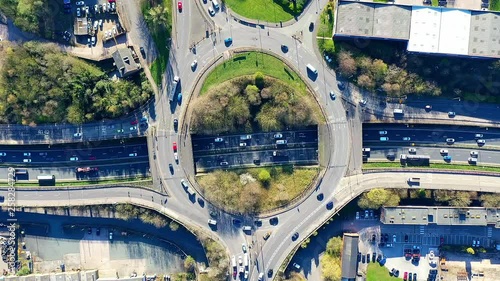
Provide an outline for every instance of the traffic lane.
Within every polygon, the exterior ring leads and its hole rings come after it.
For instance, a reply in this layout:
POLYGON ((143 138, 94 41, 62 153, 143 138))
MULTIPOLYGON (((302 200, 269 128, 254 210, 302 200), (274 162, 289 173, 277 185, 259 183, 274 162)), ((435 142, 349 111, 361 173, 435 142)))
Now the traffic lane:
POLYGON ((431 160, 443 160, 443 156, 448 155, 452 157, 452 161, 460 161, 467 162, 469 157, 471 157, 471 151, 474 151, 478 153, 477 160, 478 158, 478 163, 485 163, 500 164, 500 151, 488 151, 480 150, 466 149, 443 147, 420 147, 405 146, 401 147, 370 147, 370 158, 375 159, 387 159, 387 155, 390 153, 394 153, 396 156, 394 160, 399 162, 399 154, 409 154, 408 149, 411 148, 415 148, 418 155, 429 155, 431 158, 431 160), (440 150, 445 148, 448 152, 448 154, 441 154, 440 150))
POLYGON ((260 164, 281 164, 302 162, 317 163, 318 159, 317 148, 306 148, 302 149, 271 150, 265 151, 243 152, 230 154, 203 156, 195 158, 197 168, 221 168, 229 166, 247 165, 250 164, 258 166, 254 160, 260 160, 260 164), (272 155, 276 151, 277 156, 272 155), (223 165, 220 164, 226 162, 228 163, 223 165))
POLYGON ((194 136, 192 137, 193 151, 206 150, 210 150, 216 148, 225 148, 240 147, 240 143, 244 143, 248 146, 269 145, 275 144, 278 139, 285 140, 290 143, 302 143, 317 142, 318 136, 317 130, 311 130, 309 131, 297 131, 291 132, 289 131, 283 132, 263 133, 251 134, 251 140, 243 139, 241 138, 247 135, 220 136, 224 140, 221 142, 215 142, 215 139, 220 137, 215 136, 211 137, 202 137, 194 136), (275 138, 275 134, 281 134, 282 138, 275 138))
MULTIPOLYGON (((37 180, 37 176, 42 175, 55 175, 57 179, 64 180, 68 180, 96 178, 106 178, 129 177, 139 176, 144 177, 149 176, 149 162, 147 161, 132 163, 125 163, 109 165, 98 165, 100 164, 81 166, 70 166, 48 167, 39 168, 29 167, 22 167, 28 170, 28 174, 26 177, 20 176, 17 178, 24 180, 37 180), (98 173, 76 173, 75 169, 78 167, 94 167, 98 168, 98 173)), ((8 167, 0 167, 0 178, 7 181, 8 167)))
POLYGON ((412 134, 416 137, 430 137, 438 139, 444 137, 462 137, 466 139, 476 139, 475 134, 482 134, 482 139, 491 140, 495 140, 500 139, 500 129, 492 128, 465 127, 463 126, 425 126, 407 125, 400 126, 394 125, 370 126, 363 124, 363 132, 373 137, 380 135, 380 131, 385 131, 389 134, 393 135, 394 134, 408 135, 412 134))
MULTIPOLYGON (((11 163, 25 163, 38 162, 36 163, 53 162, 79 161, 103 159, 112 159, 142 156, 147 155, 147 144, 136 144, 130 145, 100 148, 99 147, 91 148, 84 148, 80 149, 72 147, 65 149, 28 150, 19 151, 11 150, 0 150, 0 155, 6 155, 4 156, 0 156, 1 161, 6 164, 11 163), (76 157, 79 160, 70 160, 76 157), (24 162, 26 158, 29 162, 24 162)), ((5 148, 5 146, 0 148, 1 149, 5 148)))
POLYGON ((446 143, 446 139, 453 138, 456 143, 476 144, 478 139, 482 139, 486 141, 486 144, 491 144, 496 145, 500 144, 500 134, 496 135, 490 134, 481 134, 484 136, 480 138, 475 137, 476 133, 467 133, 452 131, 442 131, 442 132, 422 130, 383 130, 379 131, 371 130, 363 130, 363 141, 379 141, 381 137, 387 137, 389 141, 398 141, 421 142, 429 142, 431 143, 442 142, 446 143))

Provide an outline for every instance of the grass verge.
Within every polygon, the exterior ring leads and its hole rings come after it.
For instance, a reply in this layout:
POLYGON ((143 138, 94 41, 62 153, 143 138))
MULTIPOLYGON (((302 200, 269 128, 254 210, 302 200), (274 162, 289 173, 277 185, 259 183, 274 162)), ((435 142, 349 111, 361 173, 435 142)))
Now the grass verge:
POLYGON ((229 211, 243 213, 257 213, 273 209, 287 204, 302 193, 312 182, 318 173, 320 168, 301 168, 289 165, 285 166, 278 166, 258 168, 237 169, 228 171, 223 171, 219 170, 204 175, 198 176, 197 180, 201 187, 206 198, 229 211), (267 185, 262 178, 266 172, 268 176, 267 185))
POLYGON ((317 38, 317 43, 321 54, 325 54, 333 55, 335 50, 334 43, 332 38, 333 34, 334 12, 334 6, 333 2, 329 2, 329 3, 322 12, 320 16, 320 20, 318 25, 317 38))
POLYGON ((273 56, 258 52, 250 52, 237 55, 219 65, 209 74, 205 80, 200 93, 201 95, 207 92, 212 87, 220 84, 220 83, 239 76, 248 75, 252 75, 257 72, 261 72, 265 75, 273 77, 283 81, 294 88, 298 88, 305 92, 306 86, 300 77, 280 60, 273 56))
MULTIPOLYGON (((165 8, 165 16, 168 23, 169 23, 166 28, 156 25, 147 22, 150 33, 155 43, 158 52, 158 56, 153 62, 150 67, 151 74, 156 84, 161 84, 162 80, 162 75, 166 71, 169 59, 170 43, 171 34, 172 18, 171 4, 169 1, 159 0, 155 0, 156 4, 161 5, 165 8)), ((149 11, 153 7, 152 1, 148 0, 143 0, 141 3, 141 10, 144 17, 146 18, 149 11)))
POLYGON ((500 11, 500 0, 491 0, 490 5, 490 10, 495 11, 500 11))
MULTIPOLYGON (((403 280, 403 279, 392 276, 390 276, 387 268, 383 266, 382 266, 378 263, 369 263, 367 269, 367 281, 378 281, 382 280, 387 281, 394 281, 403 280)), ((400 274, 402 274, 401 271, 400 274)))
POLYGON ((438 5, 438 1, 440 0, 431 0, 432 4, 433 7, 437 7, 438 5))
POLYGON ((241 16, 251 19, 258 20, 262 22, 275 22, 273 23, 285 22, 292 19, 301 13, 307 1, 301 0, 297 0, 297 5, 295 9, 291 1, 283 0, 225 0, 225 2, 230 9, 241 16))
MULTIPOLYGON (((84 186, 100 184, 108 184, 131 183, 136 183, 147 186, 152 185, 151 178, 145 178, 139 177, 141 178, 114 179, 106 180, 99 180, 93 181, 89 180, 75 181, 69 181, 63 182, 65 181, 56 182, 56 186, 64 187, 71 186, 84 186)), ((19 183, 19 182, 14 185, 17 187, 36 187, 41 186, 37 183, 19 183)))
MULTIPOLYGON (((429 169, 458 170, 477 171, 492 172, 496 172, 500 173, 500 167, 486 166, 479 166, 459 164, 434 163, 433 163, 431 163, 429 167, 417 167, 405 168, 410 169, 416 170, 421 169, 429 169)), ((379 169, 388 168, 401 168, 400 162, 372 162, 363 164, 363 169, 374 169, 381 168, 379 169)))

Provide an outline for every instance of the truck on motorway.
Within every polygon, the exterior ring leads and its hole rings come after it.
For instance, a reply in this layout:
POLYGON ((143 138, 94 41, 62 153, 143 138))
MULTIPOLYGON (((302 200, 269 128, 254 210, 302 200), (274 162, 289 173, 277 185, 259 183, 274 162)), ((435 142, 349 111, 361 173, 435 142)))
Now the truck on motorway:
POLYGON ((98 168, 96 167, 79 167, 74 170, 78 173, 86 173, 98 171, 98 168))
POLYGON ((169 100, 170 102, 174 101, 175 95, 177 93, 178 85, 180 81, 180 78, 177 76, 176 75, 173 79, 170 89, 169 93, 168 94, 169 100))
POLYGON ((430 164, 430 156, 426 155, 419 155, 405 154, 401 154, 400 157, 400 162, 402 166, 429 166, 430 164))
POLYGON ((403 110, 399 108, 395 109, 394 108, 393 112, 395 116, 399 115, 403 115, 403 110))
POLYGON ((420 183, 420 178, 416 177, 409 177, 407 181, 409 185, 419 185, 420 183))

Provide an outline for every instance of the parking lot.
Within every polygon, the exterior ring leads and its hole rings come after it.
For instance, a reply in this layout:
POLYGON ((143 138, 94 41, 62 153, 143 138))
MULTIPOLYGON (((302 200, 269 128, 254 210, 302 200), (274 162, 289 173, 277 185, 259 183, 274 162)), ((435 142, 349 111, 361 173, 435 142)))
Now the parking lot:
POLYGON ((315 165, 318 161, 318 132, 316 126, 314 129, 297 131, 275 132, 250 134, 219 136, 211 136, 209 137, 192 135, 192 141, 193 153, 197 171, 211 169, 233 167, 245 165, 256 166, 270 164, 300 164, 315 165))

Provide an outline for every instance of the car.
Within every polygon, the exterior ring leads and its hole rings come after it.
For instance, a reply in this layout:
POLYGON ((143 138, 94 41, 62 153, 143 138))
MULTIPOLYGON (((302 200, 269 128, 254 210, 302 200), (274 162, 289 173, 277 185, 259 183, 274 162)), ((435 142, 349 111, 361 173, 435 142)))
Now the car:
POLYGON ((116 10, 116 6, 115 2, 112 2, 111 5, 111 10, 114 11, 116 10))
POLYGON ((179 104, 183 103, 182 102, 182 100, 183 96, 182 93, 178 93, 177 98, 178 105, 179 104))
POLYGON ((396 243, 397 236, 395 235, 397 234, 393 234, 393 242, 396 243))
POLYGON ((31 159, 23 159, 23 162, 26 163, 30 163, 31 161, 31 159))
POLYGON ((178 153, 176 152, 174 152, 174 159, 177 164, 179 162, 178 157, 178 153))
POLYGON ((0 156, 6 156, 6 153, 4 152, 0 152, 0 156))
POLYGON ((136 157, 137 155, 137 153, 133 152, 135 153, 131 153, 130 152, 129 157, 136 157))
POLYGON ((81 17, 81 9, 79 7, 76 9, 76 13, 77 17, 81 17))
POLYGON ((403 141, 410 141, 411 139, 411 137, 403 137, 403 141))
POLYGON ((332 91, 331 90, 329 94, 331 99, 334 100, 336 99, 336 96, 334 92, 332 91))
POLYGON ((309 30, 311 33, 314 29, 314 22, 310 22, 309 26, 309 30))
MULTIPOLYGON (((338 82, 337 85, 340 91, 341 89, 341 91, 345 90, 345 83, 342 82, 338 82)), ((326 57, 328 57, 327 55, 326 57)))
POLYGON ((408 278, 409 281, 411 281, 413 278, 412 279, 413 275, 410 271, 408 278))
POLYGON ((239 271, 241 275, 242 274, 244 273, 244 268, 245 267, 241 266, 239 271))
POLYGON ((410 148, 409 147, 408 152, 411 154, 416 154, 416 148, 412 148, 414 147, 410 148))
POLYGON ((268 277, 272 277, 273 275, 273 269, 269 269, 267 273, 268 277))
POLYGON ((76 132, 78 133, 74 133, 74 137, 77 138, 78 138, 82 137, 82 133, 80 132, 76 132))
POLYGON ((78 1, 74 4, 76 4, 76 6, 81 6, 85 5, 85 2, 83 1, 78 1))
POLYGON ((112 27, 112 34, 115 35, 117 34, 117 30, 116 27, 112 27))
POLYGON ((99 8, 98 4, 95 4, 93 8, 93 12, 95 13, 99 13, 99 8))
POLYGON ((177 6, 179 11, 182 11, 183 5, 181 1, 178 1, 177 6))
POLYGON ((281 49, 283 53, 287 53, 289 49, 288 48, 286 45, 282 44, 281 45, 281 49))
POLYGON ((243 261, 241 256, 238 256, 238 264, 241 265, 243 264, 243 261))
POLYGON ((331 210, 333 207, 334 206, 332 201, 331 201, 326 204, 326 208, 329 210, 331 210))
POLYGON ((96 235, 99 236, 100 234, 100 228, 98 228, 100 227, 96 228, 96 235))
POLYGON ((283 135, 280 133, 275 133, 273 137, 275 138, 273 139, 279 139, 283 138, 283 135))
POLYGON ((225 140, 223 138, 217 137, 219 138, 215 138, 214 142, 219 143, 221 143, 225 140))
POLYGON ((228 166, 229 165, 227 161, 222 161, 221 163, 220 161, 220 166, 228 166))
POLYGON ((117 129, 117 133, 122 133, 125 131, 122 129, 117 129))
POLYGON ((135 125, 139 123, 138 120, 134 120, 130 122, 131 125, 135 125))
POLYGON ((174 172, 174 168, 172 164, 170 162, 169 167, 170 173, 173 174, 174 172))
POLYGON ((447 155, 443 157, 443 160, 446 162, 450 162, 452 159, 452 157, 448 155, 447 155))
POLYGON ((92 228, 90 227, 88 227, 87 232, 89 235, 92 234, 92 228))
POLYGON ((479 247, 480 246, 480 242, 479 238, 476 242, 476 247, 479 247))
POLYGON ((194 71, 197 67, 197 63, 198 64, 197 60, 194 60, 191 65, 191 69, 194 71))
POLYGON ((452 111, 451 111, 449 112, 448 113, 448 117, 453 118, 456 116, 456 113, 452 111))
POLYGON ((271 233, 272 232, 267 232, 263 237, 264 240, 266 240, 270 237, 271 233))
POLYGON ((405 233, 404 239, 405 243, 407 243, 409 239, 408 235, 406 234, 405 233))
POLYGON ((215 12, 213 8, 211 7, 213 6, 209 6, 208 11, 210 15, 210 16, 214 16, 215 14, 215 12))
POLYGON ((130 130, 131 131, 137 130, 137 126, 132 126, 129 128, 130 130))
POLYGON ((404 272, 404 275, 403 280, 406 281, 407 281, 408 276, 408 272, 404 272))
POLYGON ((246 254, 247 250, 246 244, 242 244, 242 250, 244 254, 245 252, 246 254))
POLYGON ((426 111, 428 112, 432 110, 432 106, 430 105, 426 105, 425 108, 426 111))
POLYGON ((469 164, 477 164, 477 158, 469 157, 468 160, 469 164))
POLYGON ((248 278, 249 273, 248 270, 245 270, 244 275, 244 280, 247 280, 248 278))
POLYGON ((484 145, 486 143, 484 139, 478 139, 477 142, 478 145, 484 145))
POLYGON ((365 106, 367 104, 367 100, 363 99, 360 101, 361 106, 365 106))
POLYGON ((447 138, 446 141, 446 143, 451 144, 452 144, 456 141, 455 140, 454 138, 447 138))
POLYGON ((177 143, 175 142, 173 142, 173 146, 172 144, 173 150, 175 152, 177 152, 177 143))
POLYGON ((441 149, 440 152, 441 155, 447 155, 448 154, 448 150, 446 149, 441 149))
POLYGON ((301 266, 299 264, 295 263, 293 263, 292 266, 298 270, 300 270, 301 266))
POLYGON ((357 221, 360 217, 359 211, 357 212, 356 213, 356 219, 357 221))
POLYGON ((110 11, 111 11, 111 3, 108 2, 107 5, 107 10, 110 11))
POLYGON ((71 156, 73 157, 70 157, 70 161, 78 161, 79 158, 75 156, 71 156))
POLYGON ((224 42, 226 46, 230 46, 231 45, 233 40, 232 37, 228 37, 224 39, 224 42))
POLYGON ((365 218, 368 218, 369 216, 369 211, 367 210, 365 210, 364 215, 365 218))
POLYGON ((475 138, 478 139, 479 139, 483 138, 483 134, 478 134, 480 133, 476 134, 475 133, 475 138))
POLYGON ((413 273, 413 281, 417 281, 417 273, 413 273))
POLYGON ((30 157, 31 155, 31 153, 30 152, 27 152, 23 153, 23 156, 27 156, 30 157))
POLYGON ((478 157, 478 152, 476 151, 471 151, 470 154, 471 157, 476 158, 478 157))
POLYGON ((444 238, 442 237, 440 237, 440 245, 443 245, 444 243, 444 238))
POLYGON ((287 140, 276 140, 276 145, 286 145, 287 144, 287 140))
POLYGON ((109 240, 113 240, 113 231, 109 231, 109 240))
POLYGON ((247 145, 247 143, 245 142, 240 142, 239 145, 241 147, 246 147, 247 145))
POLYGON ((387 131, 379 131, 379 135, 386 135, 387 133, 387 131))
MULTIPOLYGON (((236 279, 237 275, 237 271, 236 267, 234 268, 233 269, 233 279, 236 279)), ((263 279, 258 279, 261 280, 263 279)))
POLYGON ((91 42, 94 47, 96 44, 96 37, 94 36, 91 37, 91 42))
POLYGON ((298 231, 297 233, 296 231, 292 236, 292 240, 294 241, 298 239, 299 235, 298 231))

